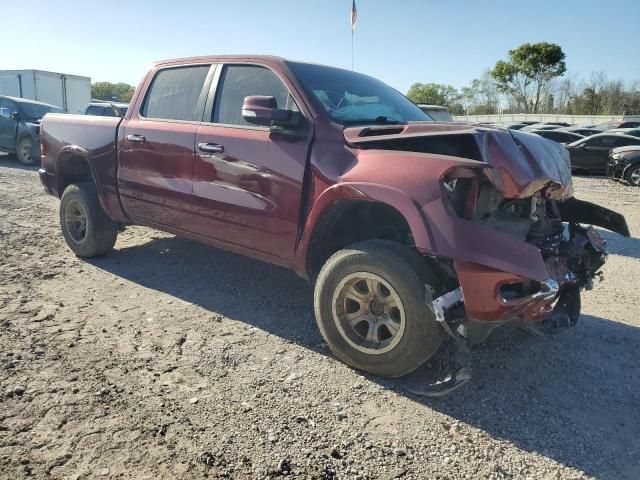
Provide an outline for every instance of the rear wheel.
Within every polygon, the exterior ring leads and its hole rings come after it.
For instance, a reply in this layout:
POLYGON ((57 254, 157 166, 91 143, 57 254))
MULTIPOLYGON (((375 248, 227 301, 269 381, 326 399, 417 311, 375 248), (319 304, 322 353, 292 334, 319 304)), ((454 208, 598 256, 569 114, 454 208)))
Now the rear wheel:
POLYGON ((27 165, 32 165, 36 163, 37 159, 33 154, 34 143, 32 139, 27 136, 19 141, 16 150, 16 155, 20 163, 27 165))
POLYGON ((626 178, 629 184, 633 186, 640 187, 640 164, 635 164, 637 165, 633 165, 627 173, 626 178))
POLYGON ((111 250, 115 243, 118 232, 118 224, 109 219, 103 210, 99 202, 95 186, 91 183, 81 183, 68 186, 62 196, 60 206, 60 222, 63 235, 68 246, 78 257, 89 258, 103 255, 111 250))
POLYGON ((420 255, 406 247, 389 241, 373 240, 356 244, 333 255, 322 268, 315 287, 314 303, 316 320, 323 336, 336 357, 355 368, 388 378, 395 378, 409 373, 422 365, 436 352, 442 341, 442 330, 435 320, 435 315, 425 302, 425 282, 416 267, 424 265, 424 260, 420 255))

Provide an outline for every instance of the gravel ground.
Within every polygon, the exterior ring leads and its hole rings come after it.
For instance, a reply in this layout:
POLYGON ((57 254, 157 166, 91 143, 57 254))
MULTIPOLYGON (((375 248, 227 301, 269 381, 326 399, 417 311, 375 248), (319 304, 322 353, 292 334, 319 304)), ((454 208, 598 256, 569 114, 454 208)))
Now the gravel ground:
POLYGON ((397 383, 358 373, 335 360, 322 342, 312 316, 312 289, 292 272, 141 227, 128 228, 119 238, 114 252, 101 260, 83 261, 74 257, 64 244, 57 222, 58 200, 43 193, 35 171, 0 158, 0 478, 208 478, 427 479, 640 479, 640 328, 637 272, 640 265, 640 190, 596 178, 576 178, 577 196, 625 213, 634 238, 606 234, 612 253, 604 269, 605 281, 583 296, 583 314, 576 328, 551 339, 541 339, 510 327, 502 328, 484 344, 474 348, 474 379, 445 400, 425 400, 404 393, 397 383))

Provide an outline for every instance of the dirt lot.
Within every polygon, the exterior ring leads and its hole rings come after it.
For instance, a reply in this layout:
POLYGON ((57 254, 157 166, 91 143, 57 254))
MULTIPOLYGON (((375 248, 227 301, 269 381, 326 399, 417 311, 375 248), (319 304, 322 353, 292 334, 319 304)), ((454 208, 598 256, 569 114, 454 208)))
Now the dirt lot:
POLYGON ((324 345, 312 318, 312 289, 291 272, 144 228, 129 228, 119 238, 114 252, 105 258, 89 262, 76 259, 64 245, 57 223, 58 200, 43 193, 34 170, 24 168, 0 158, 0 478, 14 479, 29 475, 39 478, 261 478, 440 479, 515 478, 546 479, 640 479, 640 277, 640 191, 599 179, 576 179, 577 197, 602 203, 625 214, 635 238, 625 239, 607 233, 612 254, 604 270, 606 280, 583 297, 583 317, 576 328, 552 339, 541 339, 506 326, 485 344, 474 348, 474 379, 446 400, 424 400, 404 393, 397 383, 357 373, 335 360, 324 345))

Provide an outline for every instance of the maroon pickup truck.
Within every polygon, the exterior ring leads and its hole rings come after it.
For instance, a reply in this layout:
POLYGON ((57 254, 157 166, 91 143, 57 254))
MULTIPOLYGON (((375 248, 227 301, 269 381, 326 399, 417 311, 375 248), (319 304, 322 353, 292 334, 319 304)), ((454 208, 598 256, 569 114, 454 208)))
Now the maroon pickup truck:
MULTIPOLYGON (((513 320, 544 333, 575 325, 580 311, 580 290, 589 287, 606 258, 605 243, 592 224, 629 236, 624 216, 573 197, 569 157, 565 147, 534 135, 462 123, 437 123, 400 93, 371 77, 345 70, 263 56, 190 57, 156 63, 138 87, 124 118, 48 114, 42 121, 42 182, 48 192, 61 198, 60 221, 65 240, 76 256, 91 257, 106 254, 114 245, 119 231, 126 225, 146 225, 289 268, 315 283, 315 314, 320 331, 336 356, 353 367, 386 377, 402 377, 424 364, 448 338, 468 360, 468 343, 480 342, 497 326, 513 320)), ((447 391, 469 379, 469 361, 461 359, 449 377, 424 389, 429 395, 447 391)))

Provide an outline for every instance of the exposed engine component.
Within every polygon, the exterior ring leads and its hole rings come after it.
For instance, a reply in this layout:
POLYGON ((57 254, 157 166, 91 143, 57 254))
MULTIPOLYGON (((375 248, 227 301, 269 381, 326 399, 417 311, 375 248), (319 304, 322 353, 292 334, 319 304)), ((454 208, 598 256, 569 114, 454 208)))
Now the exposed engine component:
POLYGON ((556 257, 560 256, 560 247, 563 240, 564 227, 554 200, 548 201, 540 200, 534 197, 535 209, 532 218, 536 220, 531 224, 526 241, 537 246, 541 251, 543 258, 556 257), (551 211, 547 211, 548 207, 551 211))
MULTIPOLYGON (((606 257, 605 242, 593 227, 583 228, 572 218, 570 222, 564 221, 561 214, 563 210, 559 201, 546 197, 543 190, 528 198, 506 199, 488 180, 469 176, 459 177, 454 175, 450 178, 445 178, 444 185, 451 206, 458 216, 512 236, 536 246, 539 250, 552 280, 558 286, 553 296, 556 300, 552 310, 547 310, 544 325, 545 331, 572 326, 576 324, 580 311, 580 288, 590 289, 606 257)), ((500 294, 505 301, 513 303, 525 298, 533 300, 542 287, 539 282, 524 280, 517 283, 505 283, 500 288, 500 294)))

